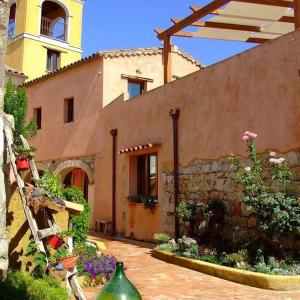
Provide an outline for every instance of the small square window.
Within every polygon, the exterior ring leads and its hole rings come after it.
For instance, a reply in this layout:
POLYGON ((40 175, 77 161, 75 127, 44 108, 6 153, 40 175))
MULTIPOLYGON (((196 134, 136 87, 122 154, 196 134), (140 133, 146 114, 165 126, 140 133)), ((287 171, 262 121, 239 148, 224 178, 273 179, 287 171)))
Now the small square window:
POLYGON ((64 121, 65 123, 69 123, 74 122, 74 98, 64 99, 64 121))
POLYGON ((128 80, 128 91, 129 99, 132 98, 139 96, 143 93, 145 92, 146 83, 144 81, 134 80, 128 80))
POLYGON ((60 53, 58 51, 47 49, 47 66, 46 64, 47 71, 52 72, 58 69, 59 65, 59 57, 60 53))
POLYGON ((35 120, 37 125, 37 129, 41 129, 42 127, 42 108, 35 108, 34 111, 33 116, 34 114, 34 120, 35 120))

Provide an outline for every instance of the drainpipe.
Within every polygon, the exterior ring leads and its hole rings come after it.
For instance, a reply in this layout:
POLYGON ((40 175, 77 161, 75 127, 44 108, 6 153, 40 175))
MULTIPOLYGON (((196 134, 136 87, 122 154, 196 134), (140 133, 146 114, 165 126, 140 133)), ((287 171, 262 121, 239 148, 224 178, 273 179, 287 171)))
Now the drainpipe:
POLYGON ((112 225, 111 234, 112 236, 115 235, 116 231, 116 145, 117 133, 118 133, 117 129, 112 129, 110 132, 110 133, 112 137, 112 225))
POLYGON ((174 108, 169 111, 169 114, 173 121, 173 161, 174 167, 173 171, 174 183, 174 199, 175 219, 175 239, 177 240, 180 236, 179 219, 176 213, 179 202, 179 187, 178 166, 178 121, 180 113, 180 109, 178 108, 174 108))

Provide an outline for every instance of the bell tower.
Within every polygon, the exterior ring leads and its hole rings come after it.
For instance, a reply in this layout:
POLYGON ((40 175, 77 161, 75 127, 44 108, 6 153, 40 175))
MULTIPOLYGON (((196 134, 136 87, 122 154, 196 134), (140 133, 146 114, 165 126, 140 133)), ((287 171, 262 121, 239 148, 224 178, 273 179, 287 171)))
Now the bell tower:
POLYGON ((69 64, 77 60, 81 59, 82 50, 81 45, 82 23, 82 19, 84 0, 11 0, 10 5, 10 11, 8 29, 8 44, 6 64, 11 67, 26 74, 29 80, 39 77, 69 64))

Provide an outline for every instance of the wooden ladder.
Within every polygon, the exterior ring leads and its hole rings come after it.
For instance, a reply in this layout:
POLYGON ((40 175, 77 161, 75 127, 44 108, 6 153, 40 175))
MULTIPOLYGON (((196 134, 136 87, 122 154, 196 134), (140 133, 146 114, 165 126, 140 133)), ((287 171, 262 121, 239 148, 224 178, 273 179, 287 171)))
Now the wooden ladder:
MULTIPOLYGON (((7 151, 10 158, 10 162, 13 172, 15 176, 21 198, 24 211, 31 230, 32 235, 35 242, 37 246, 38 251, 46 254, 47 266, 49 265, 47 254, 43 241, 43 239, 61 232, 60 228, 56 225, 53 217, 50 211, 45 207, 45 217, 49 228, 45 229, 39 229, 36 221, 35 216, 30 208, 27 203, 24 191, 25 186, 24 182, 19 173, 16 166, 16 158, 14 153, 12 149, 13 142, 13 138, 11 134, 8 130, 5 130, 5 135, 7 143, 7 151)), ((74 271, 68 271, 66 276, 67 286, 71 288, 76 299, 79 300, 86 300, 85 296, 82 290, 77 277, 77 271, 75 266, 74 271)), ((33 158, 30 158, 30 168, 34 179, 38 180, 40 177, 33 158)), ((30 149, 29 145, 26 139, 22 136, 20 136, 23 145, 25 149, 30 149)))

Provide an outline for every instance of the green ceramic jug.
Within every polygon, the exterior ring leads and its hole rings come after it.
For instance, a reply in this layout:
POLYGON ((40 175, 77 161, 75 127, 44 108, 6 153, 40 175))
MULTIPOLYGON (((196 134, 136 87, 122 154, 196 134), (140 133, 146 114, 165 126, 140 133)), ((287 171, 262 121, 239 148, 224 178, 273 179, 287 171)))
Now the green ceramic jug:
POLYGON ((142 300, 142 298, 140 294, 133 284, 128 280, 124 272, 124 266, 123 262, 117 262, 116 265, 116 269, 113 277, 102 289, 98 295, 96 300, 142 300))

